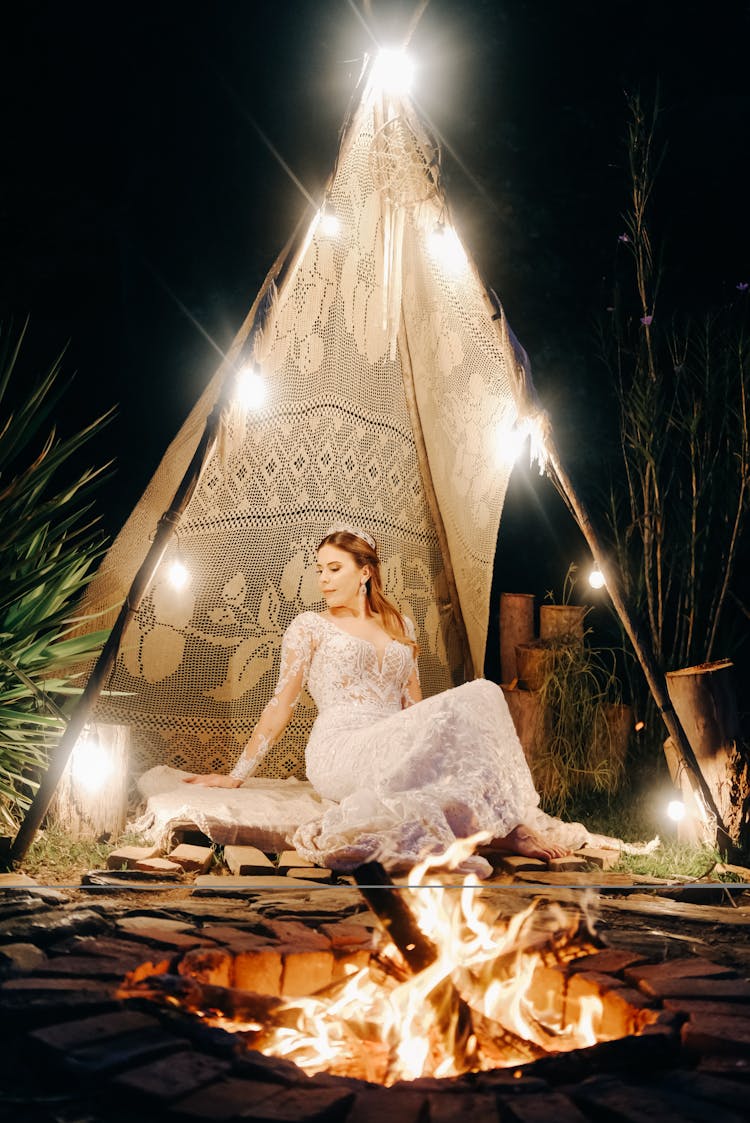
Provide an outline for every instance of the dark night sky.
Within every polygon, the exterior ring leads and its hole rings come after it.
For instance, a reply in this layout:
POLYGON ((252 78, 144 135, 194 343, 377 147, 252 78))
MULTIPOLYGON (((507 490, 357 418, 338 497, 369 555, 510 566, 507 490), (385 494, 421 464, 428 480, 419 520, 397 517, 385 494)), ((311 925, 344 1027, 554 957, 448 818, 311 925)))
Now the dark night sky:
MULTIPOLYGON (((78 371, 68 410, 82 421, 115 402, 121 408, 100 455, 116 454, 119 472, 103 497, 107 527, 114 532, 141 492, 166 446, 217 366, 217 355, 190 319, 226 348, 306 203, 257 134, 262 129, 314 197, 330 172, 340 127, 369 38, 348 0, 91 3, 27 1, 4 19, 0 57, 0 315, 32 316, 30 359, 49 357, 70 339, 69 367, 78 371)), ((660 90, 663 134, 670 141, 656 211, 674 262, 666 282, 687 307, 723 303, 750 274, 747 209, 750 100, 747 75, 750 3, 723 0, 715 4, 652 0, 432 0, 411 45, 419 65, 416 97, 446 141, 446 181, 457 223, 485 278, 497 291, 534 365, 537 384, 575 468, 587 472, 600 454, 594 438, 609 408, 593 348, 592 325, 602 310, 625 202, 624 145, 626 92, 660 90)), ((575 548, 566 514, 549 486, 520 475, 509 504, 509 527, 548 560, 558 585, 575 548), (544 500, 544 513, 527 499, 530 486, 544 500)), ((415 5, 371 0, 380 40, 404 27, 415 5)), ((510 585, 518 582, 510 550, 504 555, 510 585)), ((534 592, 550 587, 544 570, 534 592)))

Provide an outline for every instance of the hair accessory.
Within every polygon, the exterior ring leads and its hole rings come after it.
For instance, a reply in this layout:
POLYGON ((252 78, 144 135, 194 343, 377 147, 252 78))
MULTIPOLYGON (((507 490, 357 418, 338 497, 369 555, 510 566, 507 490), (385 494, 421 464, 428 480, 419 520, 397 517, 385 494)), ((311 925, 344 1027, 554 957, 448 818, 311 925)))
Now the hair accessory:
POLYGON ((333 534, 341 532, 348 533, 362 540, 370 546, 373 551, 377 552, 377 548, 375 540, 370 534, 361 529, 349 524, 338 524, 328 528, 324 537, 328 537, 333 534))

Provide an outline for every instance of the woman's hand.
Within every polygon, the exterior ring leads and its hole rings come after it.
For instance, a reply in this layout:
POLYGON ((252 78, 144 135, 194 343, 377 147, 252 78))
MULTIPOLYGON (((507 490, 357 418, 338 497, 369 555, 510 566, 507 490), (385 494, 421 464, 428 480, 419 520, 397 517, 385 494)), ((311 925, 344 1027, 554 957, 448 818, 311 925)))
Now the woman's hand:
POLYGON ((183 782, 202 786, 224 788, 239 788, 241 785, 241 781, 227 774, 212 773, 208 774, 196 774, 183 778, 183 782))

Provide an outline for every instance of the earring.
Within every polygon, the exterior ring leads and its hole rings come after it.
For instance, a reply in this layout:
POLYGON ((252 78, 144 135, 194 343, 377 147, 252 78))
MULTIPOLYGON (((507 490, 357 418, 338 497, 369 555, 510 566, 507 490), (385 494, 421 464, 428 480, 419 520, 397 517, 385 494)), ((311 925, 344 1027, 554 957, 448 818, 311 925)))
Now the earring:
POLYGON ((367 593, 367 585, 366 580, 360 583, 359 589, 359 593, 361 597, 366 597, 367 593))

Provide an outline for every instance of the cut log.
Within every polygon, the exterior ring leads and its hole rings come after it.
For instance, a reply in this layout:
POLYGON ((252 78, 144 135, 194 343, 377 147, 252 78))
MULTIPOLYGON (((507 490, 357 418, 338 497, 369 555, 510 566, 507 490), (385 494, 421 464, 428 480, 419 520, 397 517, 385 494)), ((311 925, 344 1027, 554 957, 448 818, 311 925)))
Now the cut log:
POLYGON ((534 636, 534 596, 529 594, 502 593, 500 603, 500 651, 501 679, 506 685, 519 677, 516 658, 516 646, 533 642, 534 636))
POLYGON ((567 638, 583 642, 585 617, 589 609, 584 605, 564 605, 542 604, 540 608, 540 639, 545 640, 567 638))
POLYGON ((123 831, 127 815, 127 782, 129 731, 128 726, 96 724, 87 728, 77 742, 61 778, 48 813, 48 821, 54 822, 73 838, 116 839, 123 831))
POLYGON ((731 661, 724 660, 667 673, 666 678, 670 699, 715 802, 718 811, 732 844, 741 850, 750 843, 750 752, 741 739, 731 661))

